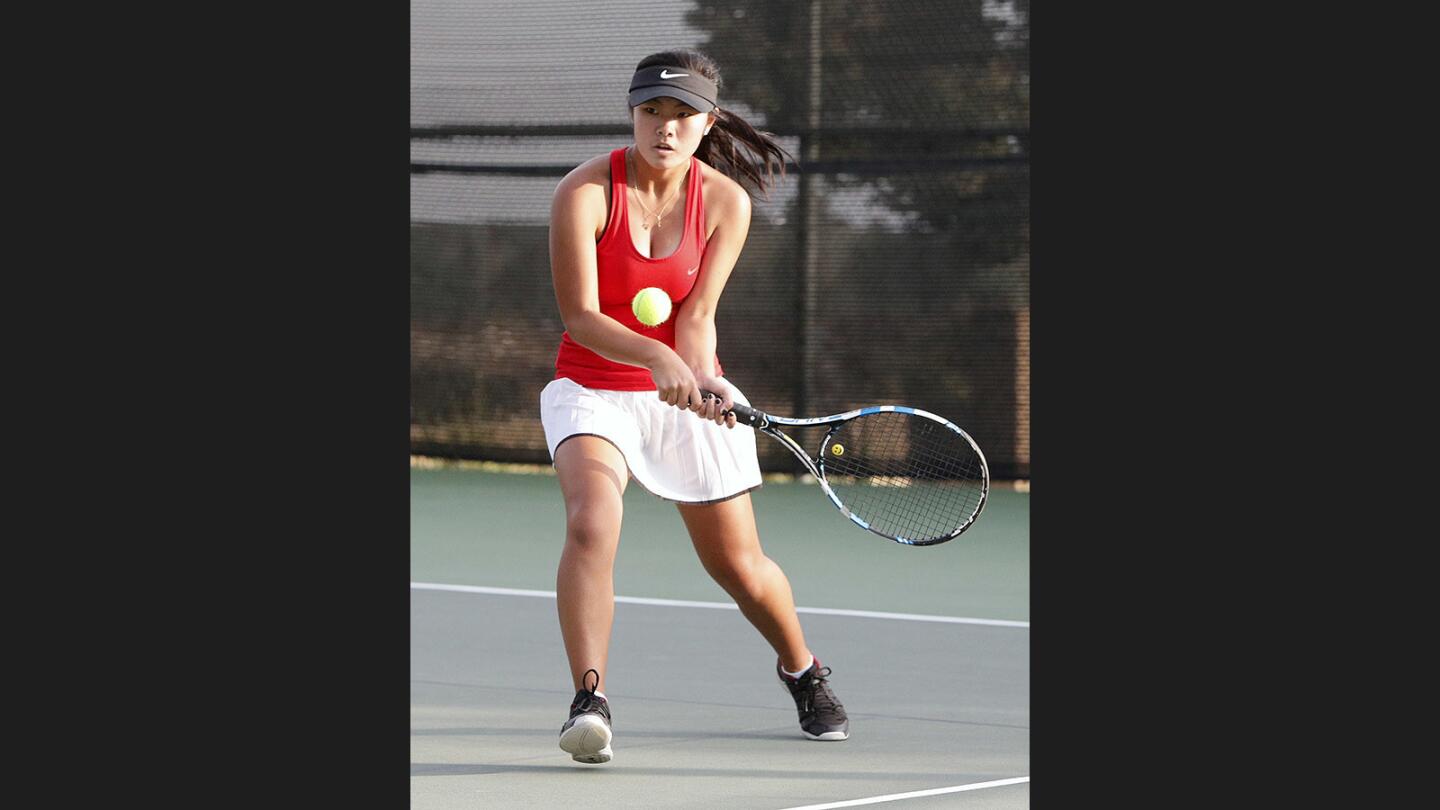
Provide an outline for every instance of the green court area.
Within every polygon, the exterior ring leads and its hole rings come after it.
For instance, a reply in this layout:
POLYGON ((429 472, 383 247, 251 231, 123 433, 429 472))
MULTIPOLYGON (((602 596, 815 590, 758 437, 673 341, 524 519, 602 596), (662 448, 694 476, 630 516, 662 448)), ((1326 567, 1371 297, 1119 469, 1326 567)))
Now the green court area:
POLYGON ((614 760, 601 766, 576 763, 557 747, 558 733, 573 694, 556 617, 553 582, 564 537, 563 505, 555 476, 455 468, 411 469, 411 806, 419 810, 466 810, 477 807, 687 808, 805 810, 866 804, 999 810, 1029 807, 1028 494, 1000 485, 977 524, 957 540, 931 547, 901 546, 855 527, 811 484, 771 481, 752 495, 764 547, 790 578, 808 643, 824 661, 850 717, 851 737, 840 743, 813 743, 799 734, 793 702, 774 676, 775 654, 702 570, 675 508, 631 483, 615 575, 617 603, 606 678, 614 719, 614 760), (960 618, 941 623, 916 615, 960 618))
MULTIPOLYGON (((790 577, 797 606, 926 614, 1029 622, 1029 493, 1017 491, 1007 482, 997 482, 977 524, 954 541, 930 547, 902 546, 857 528, 829 503, 817 485, 791 481, 769 482, 751 495, 763 547, 790 577)), ((552 591, 566 527, 558 479, 543 473, 521 474, 460 468, 411 469, 411 581, 552 591)), ((632 481, 626 490, 624 526, 615 571, 615 593, 622 596, 729 602, 728 596, 703 572, 674 505, 656 498, 632 481)))

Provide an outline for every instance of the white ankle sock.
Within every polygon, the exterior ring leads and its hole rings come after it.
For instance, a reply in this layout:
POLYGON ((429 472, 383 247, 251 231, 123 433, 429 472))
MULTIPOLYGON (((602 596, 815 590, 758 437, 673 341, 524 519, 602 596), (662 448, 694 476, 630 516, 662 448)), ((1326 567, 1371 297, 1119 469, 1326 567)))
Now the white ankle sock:
POLYGON ((795 679, 799 678, 813 667, 814 662, 813 655, 811 663, 797 672, 789 672, 781 667, 781 671, 785 673, 789 677, 795 679))

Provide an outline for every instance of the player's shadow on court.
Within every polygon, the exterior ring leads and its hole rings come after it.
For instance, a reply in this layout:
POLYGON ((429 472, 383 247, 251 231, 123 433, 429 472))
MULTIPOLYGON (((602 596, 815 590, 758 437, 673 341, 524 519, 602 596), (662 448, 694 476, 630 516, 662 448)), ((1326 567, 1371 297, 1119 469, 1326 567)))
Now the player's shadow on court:
MULTIPOLYGON (((456 728, 439 728, 411 729, 411 736, 512 736, 519 737, 536 736, 553 737, 558 733, 547 728, 460 727, 456 728)), ((789 726, 772 729, 728 732, 707 732, 703 738, 797 740, 803 739, 789 726)), ((697 738, 694 732, 627 729, 624 734, 626 738, 639 738, 661 740, 680 740, 697 738)))
MULTIPOLYGON (((765 770, 750 768, 692 768, 631 767, 612 763, 599 766, 576 763, 541 764, 427 763, 411 763, 411 776, 467 776, 510 773, 582 773, 659 776, 697 776, 720 777, 751 780, 756 779, 807 780, 816 778, 816 773, 802 769, 765 770)), ((828 780, 879 780, 886 781, 947 780, 956 778, 956 773, 922 773, 885 771, 852 771, 826 772, 823 777, 828 780)))

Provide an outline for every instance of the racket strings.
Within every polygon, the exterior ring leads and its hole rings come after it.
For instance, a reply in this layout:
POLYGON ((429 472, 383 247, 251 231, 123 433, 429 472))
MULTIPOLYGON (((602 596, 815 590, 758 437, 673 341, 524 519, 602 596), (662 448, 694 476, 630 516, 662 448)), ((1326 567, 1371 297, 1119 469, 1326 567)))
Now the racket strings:
POLYGON ((842 425, 829 439, 822 451, 827 481, 848 510, 880 532, 913 540, 926 540, 948 537, 971 519, 984 501, 985 473, 980 457, 964 436, 942 424, 920 416, 892 411, 860 417, 842 425))
POLYGON ((912 540, 927 540, 950 535, 973 515, 980 501, 978 494, 960 493, 957 498, 953 486, 921 482, 912 484, 906 489, 888 488, 884 485, 853 484, 841 498, 851 512, 882 533, 912 540))

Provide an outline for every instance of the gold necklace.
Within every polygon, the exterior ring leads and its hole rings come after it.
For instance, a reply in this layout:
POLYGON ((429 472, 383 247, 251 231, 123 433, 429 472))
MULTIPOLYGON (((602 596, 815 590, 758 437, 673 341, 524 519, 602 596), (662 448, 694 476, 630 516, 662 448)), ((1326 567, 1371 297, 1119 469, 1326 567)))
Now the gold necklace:
MULTIPOLYGON (((642 228, 647 230, 654 226, 660 226, 663 216, 678 197, 685 185, 683 178, 666 204, 662 205, 661 212, 657 214, 646 206, 640 199, 634 186, 627 182, 627 186, 633 199, 641 207, 644 214, 642 218, 642 228), (654 223, 646 224, 646 217, 654 217, 654 223)), ((635 178, 633 154, 627 150, 627 166, 629 171, 626 179, 635 178)))

